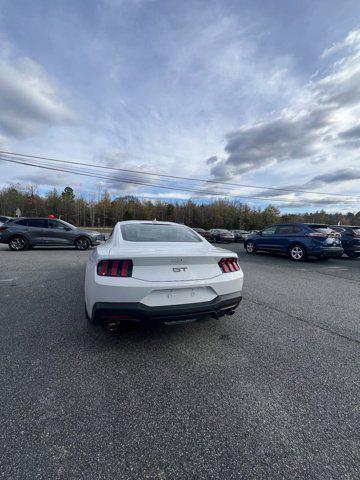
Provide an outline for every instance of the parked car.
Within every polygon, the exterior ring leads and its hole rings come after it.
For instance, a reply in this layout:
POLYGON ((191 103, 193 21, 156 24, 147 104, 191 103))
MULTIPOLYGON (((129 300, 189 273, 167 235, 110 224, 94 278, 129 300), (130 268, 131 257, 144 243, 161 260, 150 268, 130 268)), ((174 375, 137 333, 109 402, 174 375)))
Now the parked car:
POLYGON ((210 232, 202 228, 194 227, 193 230, 200 234, 200 235, 208 240, 211 240, 212 236, 210 232))
POLYGON ((331 226, 332 229, 341 235, 341 240, 344 252, 348 257, 352 258, 356 258, 360 257, 360 226, 341 226, 337 225, 335 226, 331 226))
POLYGON ((256 234, 257 234, 262 230, 251 230, 249 231, 245 234, 243 235, 244 239, 244 241, 250 236, 256 234))
POLYGON ((8 221, 12 219, 12 217, 5 216, 1 215, 3 216, 0 216, 0 226, 2 225, 8 221))
POLYGON ((234 237, 234 241, 237 242, 243 242, 249 233, 248 231, 242 230, 232 230, 229 232, 233 233, 234 237))
POLYGON ((227 243, 235 242, 234 241, 234 234, 229 231, 230 230, 222 229, 211 229, 210 232, 211 236, 211 240, 216 243, 222 242, 227 243))
POLYGON ((298 223, 294 224, 277 224, 266 228, 257 234, 252 235, 245 240, 244 247, 247 253, 252 254, 259 250, 269 251, 288 254, 295 261, 305 260, 309 256, 314 256, 320 259, 326 259, 332 257, 341 257, 343 250, 341 241, 335 231, 326 225, 320 224, 313 224, 298 223))
POLYGON ((0 227, 0 243, 4 243, 8 245, 11 250, 21 251, 36 246, 66 246, 73 245, 79 250, 85 250, 92 246, 97 245, 102 241, 105 240, 105 236, 99 232, 82 229, 60 219, 36 218, 17 218, 7 222, 0 227))
POLYGON ((90 255, 86 269, 85 282, 85 314, 90 321, 104 323, 110 332, 117 330, 120 322, 126 320, 171 322, 208 317, 218 318, 226 314, 232 315, 241 301, 243 277, 236 253, 215 247, 190 228, 176 223, 151 221, 124 221, 116 224, 110 238, 90 255))

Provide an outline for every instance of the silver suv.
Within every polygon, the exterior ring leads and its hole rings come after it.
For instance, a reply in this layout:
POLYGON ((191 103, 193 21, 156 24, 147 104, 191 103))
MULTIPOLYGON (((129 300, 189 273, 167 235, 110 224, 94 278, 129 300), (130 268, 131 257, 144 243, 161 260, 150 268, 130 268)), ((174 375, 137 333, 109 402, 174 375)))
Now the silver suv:
POLYGON ((71 224, 62 220, 57 219, 39 218, 19 218, 11 220, 0 226, 0 243, 8 244, 9 248, 16 251, 25 250, 37 246, 74 246, 79 250, 86 250, 90 247, 98 244, 105 239, 105 235, 95 231, 80 229, 71 224))

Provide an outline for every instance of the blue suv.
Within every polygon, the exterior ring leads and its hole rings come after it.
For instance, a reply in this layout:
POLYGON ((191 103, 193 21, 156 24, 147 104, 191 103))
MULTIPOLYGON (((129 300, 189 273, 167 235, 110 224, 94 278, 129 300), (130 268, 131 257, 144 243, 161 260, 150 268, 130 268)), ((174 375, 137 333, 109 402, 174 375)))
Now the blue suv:
POLYGON ((286 253, 295 261, 300 261, 304 260, 309 256, 314 256, 320 259, 326 259, 332 257, 338 258, 342 256, 343 250, 339 234, 327 225, 317 224, 293 223, 295 224, 279 224, 268 227, 256 234, 249 236, 244 243, 244 247, 247 253, 252 254, 259 250, 282 253, 286 253))
POLYGON ((338 225, 336 226, 331 226, 331 228, 340 234, 343 248, 346 255, 350 258, 356 258, 360 257, 360 226, 342 226, 338 225))

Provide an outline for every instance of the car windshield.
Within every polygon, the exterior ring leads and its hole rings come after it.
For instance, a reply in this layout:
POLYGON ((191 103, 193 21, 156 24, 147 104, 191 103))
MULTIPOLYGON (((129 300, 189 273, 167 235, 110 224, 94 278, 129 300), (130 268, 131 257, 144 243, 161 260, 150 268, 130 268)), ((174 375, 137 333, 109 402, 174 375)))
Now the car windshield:
POLYGON ((68 222, 65 221, 61 219, 61 222, 67 226, 71 228, 76 229, 77 227, 73 225, 68 222))
POLYGON ((228 230, 224 229, 218 229, 217 232, 222 233, 230 233, 228 230))
POLYGON ((133 224, 126 224, 121 226, 122 235, 124 240, 135 242, 201 242, 202 240, 189 228, 184 226, 172 224, 160 224, 138 223, 133 224))
POLYGON ((360 228, 353 228, 353 231, 356 235, 360 235, 360 228))

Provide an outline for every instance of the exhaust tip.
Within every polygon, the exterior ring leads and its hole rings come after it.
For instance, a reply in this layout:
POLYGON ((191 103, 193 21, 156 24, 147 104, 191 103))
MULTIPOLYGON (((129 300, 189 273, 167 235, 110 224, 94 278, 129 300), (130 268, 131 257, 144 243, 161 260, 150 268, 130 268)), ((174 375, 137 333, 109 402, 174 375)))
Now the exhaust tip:
POLYGON ((235 314, 235 310, 229 310, 229 311, 225 313, 229 316, 231 316, 235 314))
POLYGON ((119 322, 117 321, 112 320, 108 320, 105 325, 105 328, 108 333, 114 333, 118 330, 119 326, 119 322))

